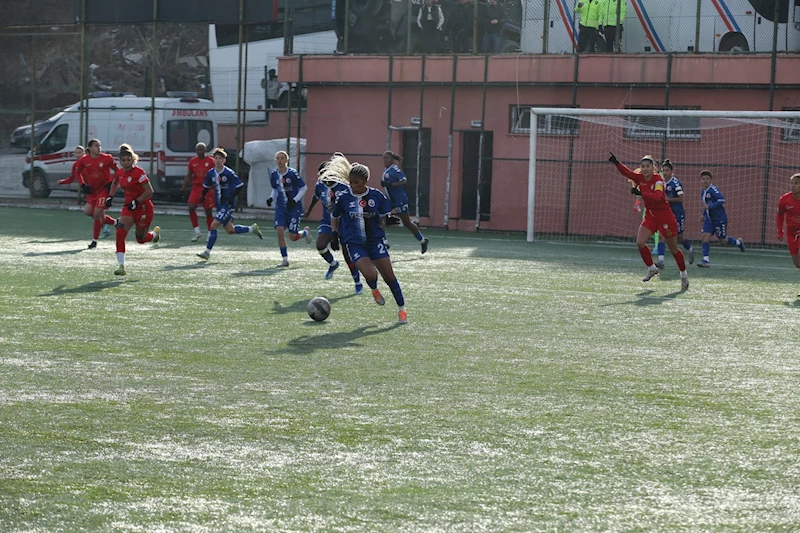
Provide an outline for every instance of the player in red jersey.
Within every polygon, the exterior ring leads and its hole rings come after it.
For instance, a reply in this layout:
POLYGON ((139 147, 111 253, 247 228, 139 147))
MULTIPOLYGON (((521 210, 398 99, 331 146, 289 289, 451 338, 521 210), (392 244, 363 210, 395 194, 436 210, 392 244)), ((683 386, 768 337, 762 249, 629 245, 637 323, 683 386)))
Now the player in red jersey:
POLYGON ((684 257, 677 244, 677 222, 666 196, 664 179, 655 170, 655 162, 652 156, 646 155, 641 160, 641 174, 637 173, 618 161, 614 154, 610 153, 609 161, 614 164, 621 174, 638 185, 646 211, 645 216, 638 230, 636 243, 641 256, 648 269, 643 281, 648 281, 659 273, 658 269, 653 262, 651 250, 646 243, 654 233, 660 232, 675 260, 680 272, 682 290, 686 290, 689 286, 688 276, 684 257))
POLYGON ((791 192, 786 193, 781 196, 778 203, 776 222, 778 239, 784 239, 784 223, 786 230, 785 234, 790 255, 795 266, 800 268, 800 224, 800 173, 796 173, 790 177, 791 192))
POLYGON ((101 230, 102 224, 115 225, 117 221, 106 214, 106 199, 113 179, 112 175, 119 168, 110 154, 102 153, 100 141, 96 139, 91 139, 87 146, 89 153, 80 158, 74 166, 74 170, 81 185, 81 189, 86 195, 85 213, 94 219, 93 239, 87 248, 91 249, 96 247, 101 230))
MULTIPOLYGON (((57 185, 69 185, 77 180, 79 184, 83 183, 78 170, 78 161, 87 153, 84 147, 79 145, 75 148, 74 153, 76 160, 72 167, 69 177, 61 180, 57 180, 57 185)), ((94 208, 88 202, 84 209, 86 215, 94 218, 94 208)), ((102 227, 101 238, 107 237, 110 233, 108 224, 104 222, 102 227)))
POLYGON ((205 200, 200 199, 204 189, 203 184, 207 173, 215 166, 214 159, 206 154, 207 146, 201 142, 196 145, 195 151, 197 155, 191 159, 188 165, 188 171, 181 190, 182 194, 191 183, 191 191, 187 202, 189 211, 189 217, 194 230, 194 235, 191 240, 193 243, 201 238, 198 217, 196 210, 201 204, 205 211, 206 217, 207 229, 210 231, 214 218, 212 209, 215 207, 215 199, 213 195, 206 195, 205 200))
POLYGON ((111 206, 114 194, 119 186, 123 189, 125 197, 121 215, 117 224, 116 237, 118 268, 114 271, 115 275, 123 276, 127 274, 125 267, 126 236, 132 226, 136 226, 136 240, 141 244, 149 242, 158 242, 160 238, 160 226, 155 226, 153 231, 149 231, 154 212, 152 201, 153 189, 148 177, 144 171, 136 165, 138 161, 138 156, 129 145, 123 143, 120 147, 119 157, 122 169, 118 171, 112 185, 110 193, 105 202, 107 207, 111 206))

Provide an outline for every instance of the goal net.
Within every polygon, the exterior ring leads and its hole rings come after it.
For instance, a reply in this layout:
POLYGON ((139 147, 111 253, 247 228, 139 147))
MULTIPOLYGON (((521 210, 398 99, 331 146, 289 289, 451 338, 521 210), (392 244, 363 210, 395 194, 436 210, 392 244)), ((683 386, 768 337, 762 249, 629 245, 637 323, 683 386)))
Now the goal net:
POLYGON ((789 177, 800 169, 800 112, 728 112, 685 110, 611 110, 557 108, 531 108, 531 126, 528 189, 527 238, 610 239, 633 239, 642 217, 635 207, 636 197, 630 194, 630 184, 607 160, 610 152, 630 168, 636 169, 645 154, 659 161, 669 159, 674 165, 674 174, 682 183, 686 216, 685 234, 692 239, 698 239, 702 224, 701 171, 707 168, 713 175, 712 183, 725 195, 729 233, 751 244, 776 244, 775 213, 779 197, 789 190, 789 177))

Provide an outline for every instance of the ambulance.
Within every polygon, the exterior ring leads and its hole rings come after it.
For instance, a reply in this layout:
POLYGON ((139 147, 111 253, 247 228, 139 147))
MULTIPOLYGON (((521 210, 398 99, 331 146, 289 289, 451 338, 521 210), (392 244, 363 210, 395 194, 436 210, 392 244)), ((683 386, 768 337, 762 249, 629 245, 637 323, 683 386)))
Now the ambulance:
MULTIPOLYGON (((777 51, 800 52, 800 0, 700 0, 699 26, 698 21, 698 0, 627 0, 627 15, 623 24, 621 47, 624 53, 673 52, 726 52, 731 53, 772 51, 775 11, 775 2, 778 1, 778 30, 777 51)), ((578 45, 579 23, 575 16, 575 6, 579 0, 522 0, 522 26, 520 47, 523 52, 540 53, 544 51, 545 39, 547 53, 572 53, 578 45), (549 13, 546 33, 543 15, 549 13), (548 2, 550 10, 543 9, 543 2, 548 2)))
POLYGON ((199 99, 191 93, 168 93, 167 97, 155 97, 152 154, 151 159, 151 125, 153 98, 132 95, 90 98, 84 101, 84 128, 88 127, 88 135, 81 135, 81 103, 77 103, 63 110, 53 127, 37 146, 33 157, 33 178, 30 179, 32 154, 28 153, 22 175, 24 187, 32 186, 34 197, 45 198, 56 186, 60 190, 77 189, 77 182, 67 186, 57 186, 55 182, 68 176, 75 161, 74 150, 77 145, 86 146, 89 139, 100 139, 102 151, 115 155, 120 145, 124 143, 130 144, 139 156, 139 166, 148 173, 155 192, 166 195, 179 195, 187 170, 188 161, 195 155, 195 145, 202 141, 211 151, 217 140, 217 128, 214 116, 214 104, 209 100, 199 99))

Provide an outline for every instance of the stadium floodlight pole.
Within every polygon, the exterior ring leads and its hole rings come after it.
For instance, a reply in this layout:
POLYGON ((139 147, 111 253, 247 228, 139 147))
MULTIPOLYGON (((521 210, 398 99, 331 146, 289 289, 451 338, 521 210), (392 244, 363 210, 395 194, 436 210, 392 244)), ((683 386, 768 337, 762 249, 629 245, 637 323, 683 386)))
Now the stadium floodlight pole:
POLYGON ((534 215, 535 195, 536 173, 537 140, 536 130, 537 122, 536 108, 531 108, 530 113, 529 157, 528 174, 528 191, 527 214, 527 227, 526 238, 527 242, 534 242, 534 215))
POLYGON ((30 151, 30 164, 28 184, 30 200, 34 200, 34 162, 37 149, 36 142, 35 122, 36 96, 36 35, 31 35, 31 89, 30 126, 31 130, 30 151))

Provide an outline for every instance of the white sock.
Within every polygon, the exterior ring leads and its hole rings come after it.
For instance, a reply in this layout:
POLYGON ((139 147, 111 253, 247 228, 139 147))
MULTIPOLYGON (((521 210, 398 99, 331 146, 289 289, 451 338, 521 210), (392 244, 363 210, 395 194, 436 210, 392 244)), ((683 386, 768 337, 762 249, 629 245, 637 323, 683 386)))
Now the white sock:
POLYGON ((195 226, 197 227, 194 227, 194 230, 195 234, 199 235, 200 233, 200 231, 199 226, 195 226))
POLYGON ((664 262, 665 258, 665 256, 664 255, 660 255, 659 254, 658 259, 660 262, 664 262))
POLYGON ((680 277, 683 279, 688 277, 688 274, 686 270, 680 272, 680 277))
POLYGON ((709 262, 710 262, 710 260, 709 256, 704 256, 703 259, 704 261, 709 262))
POLYGON ((650 265, 649 270, 652 271, 657 270, 657 266, 656 268, 655 264, 651 264, 653 265, 650 265))
POLYGON ((118 261, 118 264, 124 266, 125 262, 125 252, 116 252, 116 256, 118 261))

